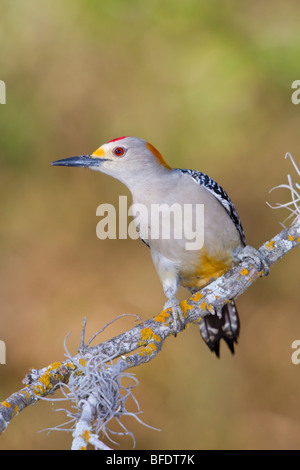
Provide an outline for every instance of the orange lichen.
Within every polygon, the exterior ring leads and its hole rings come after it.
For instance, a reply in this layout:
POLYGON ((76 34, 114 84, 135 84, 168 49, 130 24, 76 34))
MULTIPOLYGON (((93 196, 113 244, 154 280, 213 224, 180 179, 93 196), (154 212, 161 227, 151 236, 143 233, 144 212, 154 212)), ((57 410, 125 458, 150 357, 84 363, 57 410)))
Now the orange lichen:
POLYGON ((47 371, 40 377, 39 382, 41 382, 43 384, 46 389, 51 388, 50 375, 51 374, 47 371))
POLYGON ((265 242, 265 247, 268 251, 272 251, 270 250, 275 249, 275 242, 276 241, 272 240, 266 243, 265 242))
POLYGON ((74 364, 70 362, 69 362, 64 365, 68 368, 75 369, 76 368, 74 364))
POLYGON ((210 313, 214 313, 214 310, 212 305, 208 304, 206 303, 208 302, 204 302, 200 304, 200 309, 204 311, 209 311, 210 313))
POLYGON ((187 311, 191 310, 193 309, 193 305, 188 304, 188 302, 189 301, 185 300, 181 302, 180 305, 182 311, 184 316, 186 316, 187 311))
POLYGON ((203 296, 204 295, 199 292, 198 292, 192 296, 191 299, 196 302, 198 302, 203 296))
POLYGON ((244 268, 244 269, 240 271, 240 274, 243 276, 247 276, 245 275, 249 274, 249 272, 247 268, 244 268))
POLYGON ((49 371, 54 370, 59 368, 62 364, 61 362, 55 362, 51 364, 48 368, 49 371))
MULTIPOLYGON (((63 380, 64 376, 62 372, 61 374, 60 368, 62 367, 62 363, 60 362, 54 362, 50 366, 49 365, 45 373, 39 378, 38 382, 33 388, 34 393, 38 395, 43 396, 47 390, 52 390, 53 386, 51 382, 51 378, 55 378, 55 381, 63 380)), ((67 366, 73 369, 75 369, 75 367, 72 363, 68 363, 67 366)))
POLYGON ((154 317, 154 319, 156 322, 163 323, 167 324, 167 320, 170 316, 170 313, 171 309, 165 309, 158 315, 154 317))
POLYGON ((43 386, 39 384, 37 384, 37 385, 33 387, 33 390, 35 394, 41 396, 43 395, 45 390, 43 386))
POLYGON ((10 408, 11 406, 11 404, 6 401, 4 401, 0 404, 3 406, 7 408, 10 408))
POLYGON ((89 442, 91 434, 90 431, 86 430, 82 433, 82 438, 87 442, 89 442))
POLYGON ((155 341, 161 341, 161 339, 158 335, 154 333, 152 329, 150 327, 148 328, 143 328, 141 331, 141 336, 143 341, 147 341, 152 339, 155 341))
POLYGON ((291 235, 289 235, 288 238, 289 241, 294 241, 294 237, 291 235))
POLYGON ((146 346, 148 347, 143 348, 139 353, 139 354, 141 357, 146 355, 149 356, 155 351, 157 350, 157 345, 156 347, 155 343, 150 343, 146 346))

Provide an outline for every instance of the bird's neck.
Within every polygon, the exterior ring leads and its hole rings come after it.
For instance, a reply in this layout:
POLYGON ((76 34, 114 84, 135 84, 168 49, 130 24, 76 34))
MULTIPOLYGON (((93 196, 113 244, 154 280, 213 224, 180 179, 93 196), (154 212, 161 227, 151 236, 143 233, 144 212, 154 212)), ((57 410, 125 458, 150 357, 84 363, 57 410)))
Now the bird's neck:
POLYGON ((159 169, 159 171, 155 170, 155 172, 150 168, 145 169, 144 171, 140 171, 136 174, 131 174, 125 175, 121 178, 119 178, 122 183, 126 185, 132 194, 134 200, 142 201, 143 199, 147 198, 148 200, 149 196, 156 194, 161 188, 161 190, 170 184, 170 170, 164 167, 159 169))

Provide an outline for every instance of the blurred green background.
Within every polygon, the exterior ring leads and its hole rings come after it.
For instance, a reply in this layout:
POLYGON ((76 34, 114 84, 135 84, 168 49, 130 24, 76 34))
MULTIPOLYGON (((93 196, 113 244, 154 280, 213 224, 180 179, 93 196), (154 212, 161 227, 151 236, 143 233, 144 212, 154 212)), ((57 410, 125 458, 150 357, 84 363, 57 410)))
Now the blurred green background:
MULTIPOLYGON (((299 2, 171 0, 55 0, 44 2, 33 0, 2 0, 0 6, 0 79, 6 82, 8 104, 0 106, 0 180, 1 184, 0 277, 1 312, 0 339, 6 342, 8 364, 0 366, 0 401, 22 387, 21 380, 31 367, 40 368, 64 357, 64 339, 69 331, 68 348, 74 354, 79 343, 83 317, 87 317, 87 338, 120 313, 136 313, 147 319, 160 311, 166 299, 147 249, 139 240, 97 240, 96 235, 96 207, 102 202, 117 204, 119 195, 130 194, 123 185, 107 176, 83 170, 51 167, 49 163, 59 158, 89 153, 110 139, 124 135, 134 135, 145 139, 157 147, 171 166, 198 169, 211 175, 228 191, 240 214, 249 244, 257 247, 277 233, 287 213, 272 210, 264 203, 288 200, 283 190, 268 195, 271 188, 286 181, 286 173, 293 173, 292 165, 283 158, 287 150, 300 162, 300 107, 291 103, 291 83, 300 77, 300 47, 299 2)), ((135 435, 138 449, 277 449, 300 448, 300 367, 291 363, 291 343, 300 337, 299 252, 295 250, 275 265, 268 278, 261 279, 237 300, 242 324, 240 342, 233 358, 222 343, 221 360, 215 358, 201 340, 198 328, 192 327, 165 343, 162 353, 150 363, 135 370, 140 383, 136 392, 145 422, 162 430, 157 432, 143 427, 133 420, 125 422, 135 435)), ((70 447, 71 435, 56 432, 48 435, 37 432, 65 421, 65 414, 52 412, 58 405, 42 402, 16 416, 0 440, 0 449, 64 449, 70 447)), ((133 326, 135 321, 129 317, 112 325, 103 335, 103 340, 133 326)), ((130 438, 120 438, 120 448, 132 448, 130 438)))

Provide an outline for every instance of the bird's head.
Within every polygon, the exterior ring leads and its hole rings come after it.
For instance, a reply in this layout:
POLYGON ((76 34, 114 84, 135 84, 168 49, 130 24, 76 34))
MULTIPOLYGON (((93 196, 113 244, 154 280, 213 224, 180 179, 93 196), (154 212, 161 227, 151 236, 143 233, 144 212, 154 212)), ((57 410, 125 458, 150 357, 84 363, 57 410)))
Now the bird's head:
POLYGON ((52 165, 60 166, 79 167, 85 167, 108 174, 113 177, 118 179, 126 184, 130 180, 139 174, 148 175, 155 171, 165 171, 170 169, 157 149, 144 140, 134 137, 121 137, 112 140, 102 145, 90 155, 83 155, 64 159, 52 162, 52 165))

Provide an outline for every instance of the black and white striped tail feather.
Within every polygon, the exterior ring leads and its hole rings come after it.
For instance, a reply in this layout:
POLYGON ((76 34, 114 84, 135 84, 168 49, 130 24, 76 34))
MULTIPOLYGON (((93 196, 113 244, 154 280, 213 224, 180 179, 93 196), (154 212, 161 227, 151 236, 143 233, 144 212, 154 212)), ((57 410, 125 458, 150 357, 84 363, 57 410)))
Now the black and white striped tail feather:
POLYGON ((217 315, 208 315, 202 318, 199 324, 201 336, 211 351, 215 353, 217 357, 220 357, 220 340, 223 339, 226 343, 233 355, 234 353, 234 344, 237 343, 240 329, 240 323, 238 314, 234 300, 232 300, 222 307, 222 315, 220 319, 217 315))

